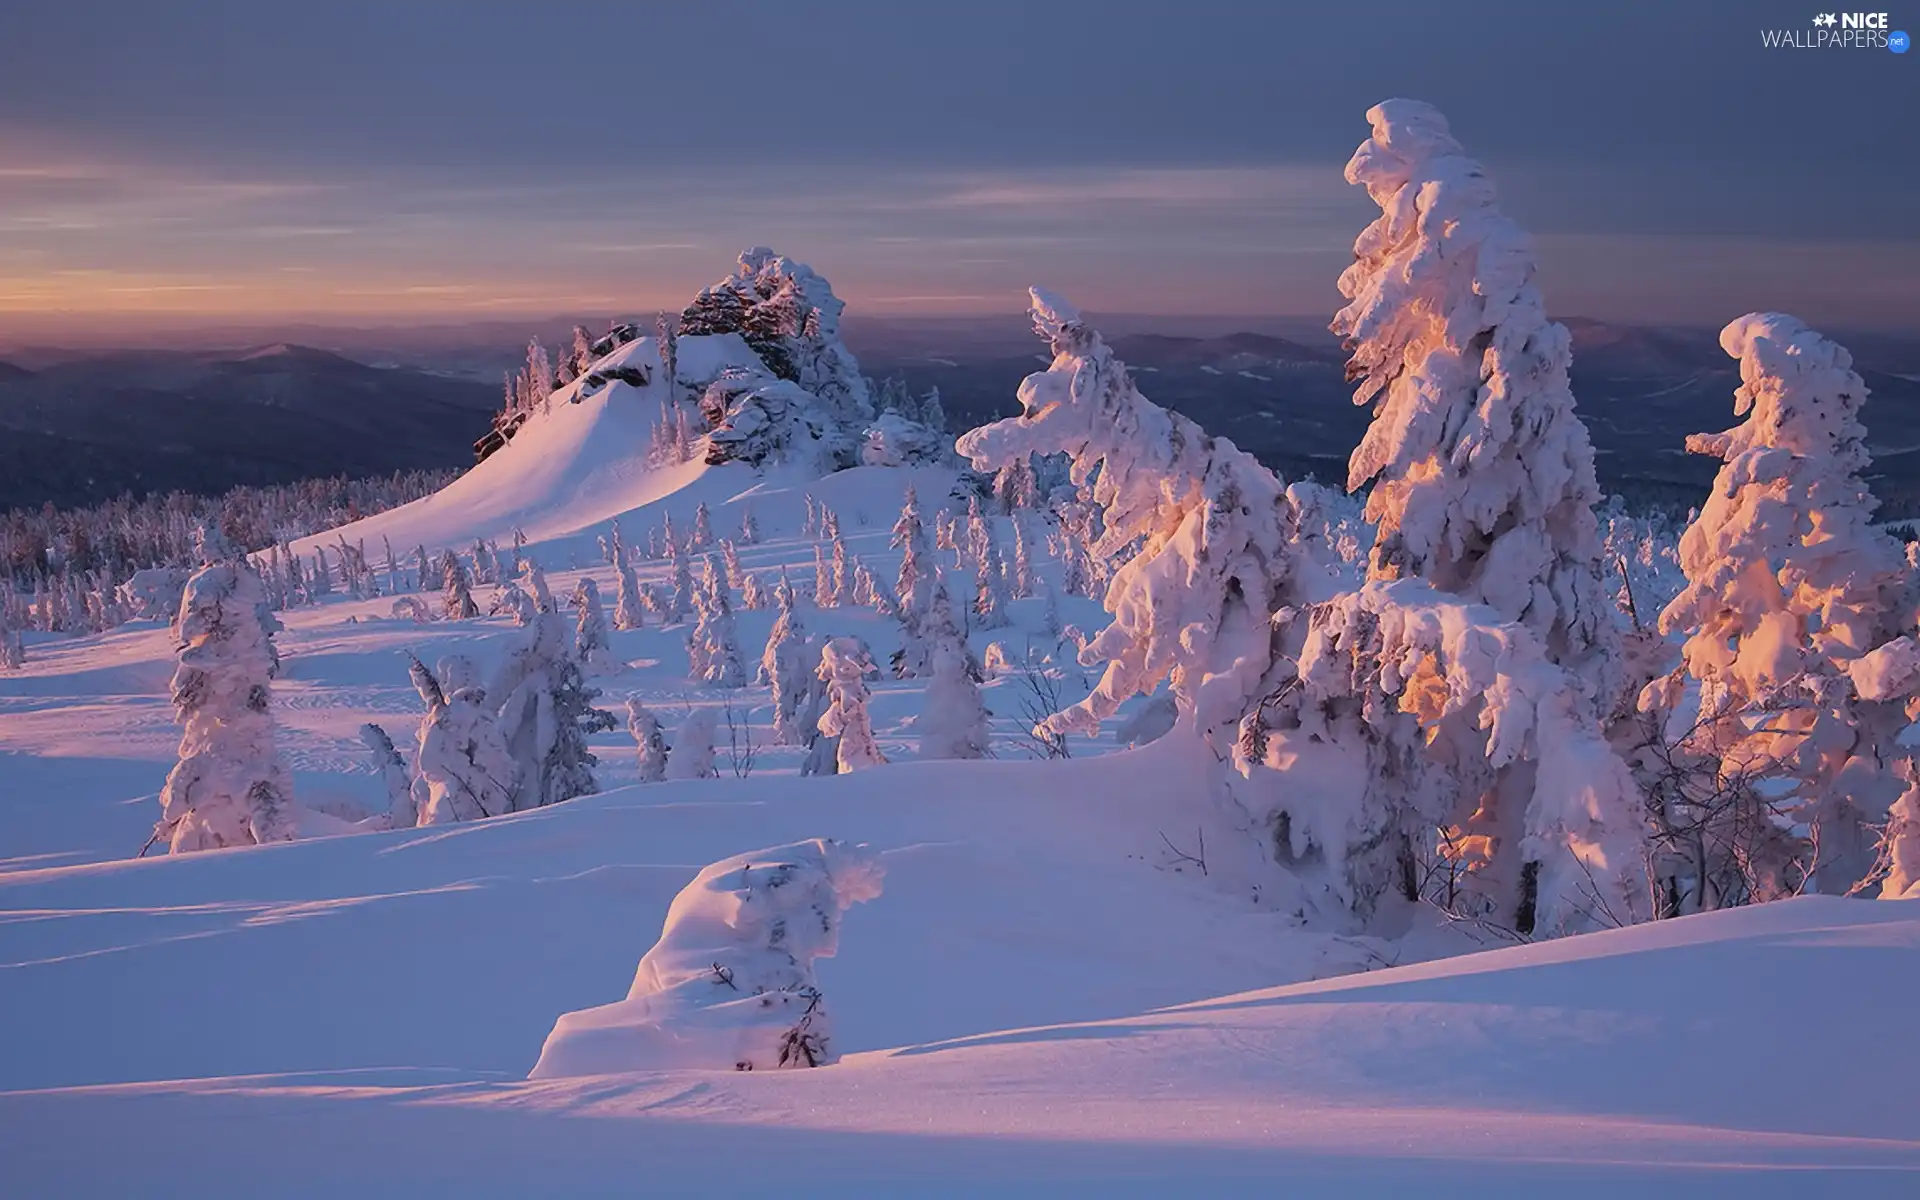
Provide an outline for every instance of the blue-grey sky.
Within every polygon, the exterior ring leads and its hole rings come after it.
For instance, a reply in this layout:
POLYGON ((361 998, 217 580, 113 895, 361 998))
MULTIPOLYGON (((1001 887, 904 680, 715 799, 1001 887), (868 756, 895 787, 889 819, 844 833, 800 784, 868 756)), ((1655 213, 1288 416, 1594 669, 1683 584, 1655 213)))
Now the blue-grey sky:
MULTIPOLYGON (((297 318, 366 322, 647 310, 680 300, 756 242, 813 262, 858 310, 882 315, 1017 311, 1027 283, 1047 283, 1094 309, 1176 313, 1293 314, 1331 311, 1334 280, 1372 207, 1339 176, 1373 102, 1399 94, 1435 102, 1500 184, 1508 210, 1535 234, 1553 310, 1622 319, 1716 323, 1749 308, 1781 308, 1833 326, 1920 326, 1920 52, 1765 49, 1761 28, 1810 30, 1816 4, 1770 0, 1281 3, 1277 0, 704 0, 521 4, 417 0, 64 2, 12 5, 0 41, 0 323, 30 333, 114 314, 129 324, 297 318)), ((1888 23, 1920 31, 1920 5, 1888 23)))

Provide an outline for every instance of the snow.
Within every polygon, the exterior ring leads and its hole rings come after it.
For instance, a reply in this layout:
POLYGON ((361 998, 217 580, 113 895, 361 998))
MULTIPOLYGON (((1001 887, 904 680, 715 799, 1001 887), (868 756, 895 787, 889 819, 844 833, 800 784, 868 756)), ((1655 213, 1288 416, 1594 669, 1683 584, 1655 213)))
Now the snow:
POLYGON ((884 869, 867 849, 816 839, 737 855, 705 868, 671 902, 659 942, 643 957, 626 1000, 562 1016, 545 1043, 530 1079, 601 1075, 673 1067, 748 1070, 826 1066, 836 1061, 829 1010, 816 980, 813 961, 835 954, 840 922, 849 906, 879 896, 884 869))
MULTIPOLYGON (((954 538, 967 495, 952 469, 863 466, 816 479, 801 468, 645 464, 666 395, 652 338, 636 339, 594 364, 645 382, 575 380, 533 409, 511 442, 442 492, 341 532, 432 552, 507 543, 528 562, 526 612, 417 622, 356 584, 285 613, 263 744, 286 763, 299 840, 137 860, 180 734, 167 700, 176 638, 158 621, 34 641, 0 687, 0 1194, 39 1195, 1077 1195, 1524 1196, 1909 1194, 1920 1167, 1920 1042, 1904 1035, 1920 976, 1920 901, 1806 898, 1530 943, 1503 918, 1405 901, 1390 926, 1328 917, 1304 867, 1370 788, 1408 808, 1442 774, 1464 791, 1499 772, 1489 858, 1532 866, 1543 931, 1602 926, 1634 913, 1637 836, 1616 824, 1633 784, 1582 701, 1560 643, 1587 603, 1503 604, 1499 589, 1356 577, 1372 535, 1321 487, 1283 484, 1231 444, 1152 404, 1066 302, 1036 290, 1034 311, 1055 355, 1021 386, 1023 414, 962 439, 981 466, 1067 451, 1085 492, 1051 530, 984 514, 954 538), (689 557, 614 552, 613 519, 637 548, 704 512, 712 529, 760 528, 705 567, 707 645, 765 646, 766 682, 689 679, 688 624, 639 600, 689 576, 689 557), (882 673, 907 631, 872 607, 791 595, 821 547, 815 517, 833 528, 821 575, 916 609, 926 673, 882 673), (955 618, 1004 545, 1015 546, 1014 588, 986 582, 998 627, 968 630, 955 618), (1034 744, 1036 681, 1060 688, 1062 759, 1034 744), (736 555, 781 609, 723 606, 736 555), (580 678, 567 596, 581 597, 595 674, 580 678), (941 549, 893 528, 911 488, 941 549), (610 587, 635 619, 606 630, 591 599, 610 587), (413 792, 386 730, 416 729, 413 792), (1234 766, 1260 770, 1260 788, 1219 786, 1234 766)), ((1502 225, 1491 264, 1553 392, 1563 362, 1502 225)), ((1920 676, 1909 638, 1850 654, 1849 682, 1892 705, 1920 676)), ((817 302, 828 334, 839 303, 807 267, 753 250, 738 275, 817 302)), ((693 384, 757 361, 738 334, 681 336, 678 375, 693 384)), ((1897 803, 1890 896, 1920 876, 1920 784, 1897 803)), ((833 341, 807 364, 852 411, 869 403, 833 341)), ((1540 503, 1587 490, 1570 418, 1554 405, 1569 474, 1540 503)), ((1670 574, 1650 549, 1637 582, 1657 595, 1670 574)), ((1648 549, 1653 534, 1619 525, 1609 538, 1648 549)))

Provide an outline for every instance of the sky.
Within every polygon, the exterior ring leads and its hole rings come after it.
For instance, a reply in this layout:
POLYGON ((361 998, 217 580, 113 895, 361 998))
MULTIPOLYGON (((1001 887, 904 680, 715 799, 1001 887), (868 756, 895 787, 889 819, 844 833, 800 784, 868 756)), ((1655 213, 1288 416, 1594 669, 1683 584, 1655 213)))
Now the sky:
MULTIPOLYGON (((1752 309, 1783 309, 1835 328, 1920 329, 1920 51, 1764 48, 1762 28, 1812 31, 1813 4, 1767 0, 1294 3, 1277 0, 860 0, 568 3, 67 0, 10 6, 0 44, 0 342, 113 325, 126 329, 301 320, 371 325, 580 314, 637 314, 680 305, 755 243, 812 263, 860 315, 1017 313, 1029 284, 1046 284, 1091 310, 1178 314, 1330 314, 1354 237, 1376 211, 1340 174, 1375 101, 1401 95, 1434 102, 1498 183, 1506 210, 1535 236, 1549 308, 1560 314, 1708 326, 1752 309)), ((1888 24, 1920 31, 1920 3, 1888 24)))

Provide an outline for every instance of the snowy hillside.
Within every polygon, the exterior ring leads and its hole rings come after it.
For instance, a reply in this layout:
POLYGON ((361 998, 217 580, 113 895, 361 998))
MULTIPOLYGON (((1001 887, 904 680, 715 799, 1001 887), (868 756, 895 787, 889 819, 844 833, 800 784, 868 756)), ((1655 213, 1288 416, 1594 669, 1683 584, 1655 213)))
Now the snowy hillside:
POLYGON ((1296 1196, 1392 1196, 1413 1185, 1443 1194, 1603 1196, 1629 1184, 1669 1194, 1789 1195, 1832 1184, 1856 1196, 1902 1196, 1920 1169, 1920 1125, 1900 1088, 1920 1070, 1920 1048, 1897 1034, 1920 973, 1920 906, 1813 899, 1391 969, 1368 945, 1292 933, 1199 877, 1172 873, 1152 850, 1181 786, 1182 764, 1154 749, 1077 764, 904 765, 833 781, 725 781, 641 786, 493 822, 221 854, 7 875, 1 1022, 18 1032, 0 1052, 0 1160, 24 1194, 137 1194, 160 1178, 191 1195, 461 1194, 762 1194, 781 1186, 805 1193, 1050 1195, 1099 1185, 1103 1194, 1147 1194, 1287 1177, 1296 1196), (815 832, 871 841, 888 871, 883 896, 848 913, 839 954, 821 967, 847 1058, 814 1072, 691 1071, 520 1083, 557 1014, 617 998, 673 895, 707 860, 815 832), (172 1156, 179 1143, 246 1128, 235 1154, 172 1156), (1793 1030, 1795 1070, 1754 1050, 1793 1030), (1371 967, 1371 973, 1274 989, 1267 984, 1371 967))
POLYGON ((1341 492, 1289 479, 1150 397, 1103 334, 1063 296, 1033 288, 1030 317, 1048 353, 1018 387, 1019 412, 941 444, 940 398, 869 386, 836 334, 841 302, 812 269, 758 247, 655 336, 580 331, 557 369, 534 343, 476 467, 438 493, 303 540, 171 527, 195 565, 43 573, 0 614, 0 1192, 29 1194, 1210 1194, 1522 1196, 1912 1194, 1920 1177, 1920 1043, 1903 1034, 1920 976, 1920 556, 1875 524, 1860 379, 1845 348, 1782 313, 1737 317, 1720 339, 1740 373, 1732 429, 1687 443, 1720 463, 1713 494, 1686 527, 1605 505, 1572 387, 1570 334, 1549 316, 1529 243, 1437 110, 1399 99, 1377 106, 1346 175, 1381 207, 1340 281, 1353 402, 1372 413, 1341 492))

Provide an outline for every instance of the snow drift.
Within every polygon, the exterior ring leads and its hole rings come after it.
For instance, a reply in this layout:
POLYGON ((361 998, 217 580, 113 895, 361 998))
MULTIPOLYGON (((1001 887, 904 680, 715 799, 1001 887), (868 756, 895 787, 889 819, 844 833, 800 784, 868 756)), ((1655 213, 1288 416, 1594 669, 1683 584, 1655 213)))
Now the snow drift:
POLYGON ((625 1001, 560 1016, 530 1077, 536 1079, 680 1067, 745 1070, 821 1066, 837 1061, 830 1015, 814 974, 813 961, 837 953, 840 920, 850 906, 879 895, 884 868, 871 850, 818 838, 729 858, 703 869, 670 905, 660 939, 642 960, 625 1001))

